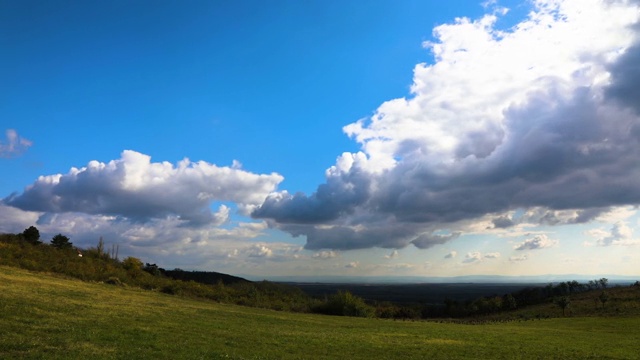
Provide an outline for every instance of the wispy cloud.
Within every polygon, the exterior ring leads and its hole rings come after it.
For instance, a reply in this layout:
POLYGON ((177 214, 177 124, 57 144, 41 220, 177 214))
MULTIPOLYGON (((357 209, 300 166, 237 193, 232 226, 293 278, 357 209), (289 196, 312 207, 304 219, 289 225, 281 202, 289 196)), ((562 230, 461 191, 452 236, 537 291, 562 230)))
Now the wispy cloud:
POLYGON ((500 257, 502 255, 498 252, 493 252, 484 254, 484 255, 480 252, 471 252, 467 253, 463 261, 461 262, 466 263, 474 263, 479 262, 485 259, 495 259, 500 257))
POLYGON ((471 263, 478 262, 482 260, 482 254, 479 252, 469 252, 471 253, 467 253, 464 260, 463 259, 463 263, 471 263))
POLYGON ((384 258, 389 259, 395 259, 399 257, 399 254, 397 250, 393 250, 390 254, 384 256, 384 258))
POLYGON ((7 129, 5 132, 5 141, 0 140, 0 157, 7 158, 17 156, 21 154, 33 145, 33 142, 27 139, 20 136, 15 129, 7 129))
POLYGON ((312 258, 317 259, 328 259, 335 258, 339 256, 339 253, 335 251, 319 251, 321 252, 317 252, 312 255, 312 258))
POLYGON ((529 257, 527 254, 523 254, 521 255, 513 256, 509 257, 509 261, 514 262, 518 262, 525 261, 529 259, 529 257))

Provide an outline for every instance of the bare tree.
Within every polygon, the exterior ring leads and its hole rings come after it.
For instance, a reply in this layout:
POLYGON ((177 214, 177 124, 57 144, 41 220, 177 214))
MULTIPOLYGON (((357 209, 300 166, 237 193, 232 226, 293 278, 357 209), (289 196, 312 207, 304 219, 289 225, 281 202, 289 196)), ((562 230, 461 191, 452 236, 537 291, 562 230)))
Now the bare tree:
POLYGON ((565 309, 570 306, 570 301, 569 297, 565 296, 561 296, 554 301, 556 305, 557 305, 562 309, 562 313, 564 317, 565 315, 565 309))
POLYGON ((609 296, 607 292, 606 291, 602 291, 602 292, 598 297, 598 299, 602 304, 603 309, 605 307, 605 303, 609 300, 609 296))

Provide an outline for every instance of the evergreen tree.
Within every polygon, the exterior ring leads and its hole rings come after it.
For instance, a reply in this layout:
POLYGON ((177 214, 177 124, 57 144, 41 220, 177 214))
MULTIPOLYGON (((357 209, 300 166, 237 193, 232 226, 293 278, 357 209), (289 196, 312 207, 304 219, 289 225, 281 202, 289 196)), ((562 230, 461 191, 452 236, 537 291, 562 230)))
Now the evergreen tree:
POLYGON ((61 234, 57 234, 52 238, 51 242, 51 246, 55 247, 59 249, 68 249, 72 248, 72 243, 70 242, 68 237, 61 234))

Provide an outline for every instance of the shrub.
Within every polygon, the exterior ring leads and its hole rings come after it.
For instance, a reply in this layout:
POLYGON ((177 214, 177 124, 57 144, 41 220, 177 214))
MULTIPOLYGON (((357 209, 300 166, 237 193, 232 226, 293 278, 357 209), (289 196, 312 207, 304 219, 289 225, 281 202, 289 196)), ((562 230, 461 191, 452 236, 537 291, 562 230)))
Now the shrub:
POLYGON ((353 295, 347 291, 338 291, 338 293, 332 295, 322 304, 314 308, 315 312, 330 315, 362 317, 373 317, 375 314, 375 309, 365 303, 363 299, 353 295))
POLYGON ((182 294, 182 288, 176 283, 178 282, 175 282, 168 284, 160 288, 160 292, 171 295, 178 295, 182 294))

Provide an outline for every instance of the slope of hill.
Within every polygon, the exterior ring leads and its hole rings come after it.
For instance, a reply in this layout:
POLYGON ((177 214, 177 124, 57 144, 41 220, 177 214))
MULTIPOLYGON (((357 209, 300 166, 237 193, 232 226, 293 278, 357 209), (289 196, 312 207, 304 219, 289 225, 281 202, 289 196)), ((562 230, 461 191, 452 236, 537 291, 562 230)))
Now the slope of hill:
POLYGON ((200 358, 213 359, 339 359, 397 359, 544 358, 587 359, 591 358, 630 359, 637 358, 637 345, 640 341, 640 316, 578 317, 479 325, 475 326, 450 323, 412 322, 286 313, 182 298, 133 288, 83 282, 0 265, 0 330, 0 358, 49 359, 85 358, 186 359, 200 358))

